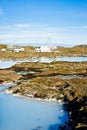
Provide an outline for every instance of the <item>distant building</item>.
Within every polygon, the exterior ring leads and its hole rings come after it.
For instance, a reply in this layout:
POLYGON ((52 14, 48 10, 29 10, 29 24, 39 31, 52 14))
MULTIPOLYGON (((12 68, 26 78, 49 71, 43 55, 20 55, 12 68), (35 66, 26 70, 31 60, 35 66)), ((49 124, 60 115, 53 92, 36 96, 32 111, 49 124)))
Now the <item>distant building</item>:
POLYGON ((36 51, 39 52, 50 52, 54 51, 54 50, 56 47, 46 45, 36 48, 36 51))
POLYGON ((13 51, 16 52, 23 52, 24 50, 24 48, 14 48, 13 51))
POLYGON ((42 46, 40 48, 42 53, 43 52, 51 52, 52 50, 53 49, 49 46, 42 46))
POLYGON ((1 51, 5 52, 7 50, 4 48, 2 48, 1 51))
POLYGON ((37 47, 36 50, 36 52, 41 52, 40 47, 37 47))

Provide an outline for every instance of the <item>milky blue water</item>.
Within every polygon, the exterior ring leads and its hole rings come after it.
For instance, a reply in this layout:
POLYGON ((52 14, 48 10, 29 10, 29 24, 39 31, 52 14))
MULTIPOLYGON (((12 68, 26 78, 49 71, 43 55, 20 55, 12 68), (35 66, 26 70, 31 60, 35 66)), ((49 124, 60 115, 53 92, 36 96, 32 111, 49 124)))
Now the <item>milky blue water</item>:
POLYGON ((55 61, 65 61, 74 62, 78 62, 87 61, 87 57, 58 57, 54 58, 42 57, 38 58, 34 57, 31 59, 19 60, 15 61, 17 60, 13 61, 15 60, 0 60, 0 68, 4 68, 2 69, 7 68, 8 68, 15 64, 16 63, 17 63, 20 62, 18 63, 23 62, 45 62, 49 63, 55 61))
POLYGON ((34 60, 41 62, 48 62, 49 63, 55 61, 62 61, 75 62, 80 62, 87 61, 87 57, 60 57, 52 58, 43 57, 39 58, 37 60, 37 58, 34 60))
POLYGON ((12 60, 0 60, 0 69, 3 69, 8 68, 15 64, 16 62, 12 60))
POLYGON ((87 61, 87 57, 59 57, 55 58, 55 61, 63 61, 76 62, 80 62, 87 61))
POLYGON ((4 85, 0 87, 0 130, 58 130, 58 126, 68 120, 68 116, 67 112, 63 110, 64 108, 62 104, 57 102, 52 102, 44 101, 42 100, 38 101, 34 99, 29 99, 21 97, 17 97, 7 94, 5 94, 2 90, 10 86, 11 85, 4 85))

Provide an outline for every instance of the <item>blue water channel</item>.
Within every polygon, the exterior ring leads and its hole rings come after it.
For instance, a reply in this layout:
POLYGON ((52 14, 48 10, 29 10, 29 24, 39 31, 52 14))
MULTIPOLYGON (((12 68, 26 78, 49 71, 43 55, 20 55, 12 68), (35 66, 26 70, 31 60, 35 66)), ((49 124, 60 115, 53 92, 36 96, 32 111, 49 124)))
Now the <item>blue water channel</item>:
POLYGON ((2 68, 3 69, 8 68, 17 63, 26 62, 44 62, 48 63, 58 61, 62 61, 75 62, 80 62, 87 61, 87 57, 60 57, 52 58, 44 57, 36 58, 38 57, 34 57, 30 59, 20 60, 0 60, 0 70, 2 68))

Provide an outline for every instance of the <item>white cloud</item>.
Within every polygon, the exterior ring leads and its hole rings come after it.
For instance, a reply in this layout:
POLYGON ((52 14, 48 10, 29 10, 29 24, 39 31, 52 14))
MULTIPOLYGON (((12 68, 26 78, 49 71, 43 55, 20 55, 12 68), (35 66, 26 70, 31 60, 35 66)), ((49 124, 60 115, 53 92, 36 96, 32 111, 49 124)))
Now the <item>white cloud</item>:
POLYGON ((65 33, 64 32, 66 29, 63 27, 52 27, 45 25, 30 24, 17 24, 13 25, 4 25, 0 26, 1 31, 7 34, 4 34, 0 37, 7 38, 27 38, 25 37, 30 38, 38 38, 36 39, 43 38, 50 38, 48 37, 55 38, 60 38, 61 33, 65 33))
POLYGON ((14 31, 16 30, 17 32, 17 30, 23 32, 27 32, 28 30, 28 32, 32 31, 37 32, 37 31, 49 33, 54 33, 52 34, 64 32, 66 31, 66 28, 62 27, 52 27, 51 25, 51 27, 47 25, 31 24, 15 24, 13 25, 0 25, 0 29, 4 30, 7 29, 5 30, 9 29, 8 30, 10 29, 14 31))
POLYGON ((52 42, 57 43, 64 43, 69 44, 74 43, 72 44, 77 43, 78 43, 79 40, 86 42, 86 36, 87 38, 86 33, 83 32, 84 28, 87 28, 87 26, 79 27, 75 26, 77 27, 59 27, 46 25, 32 24, 16 24, 12 25, 4 25, 0 26, 0 40, 5 40, 10 42, 12 40, 17 40, 19 42, 23 42, 21 41, 29 43, 32 42, 36 42, 36 41, 40 43, 45 42, 47 42, 48 38, 51 38, 52 42))
POLYGON ((0 15, 4 15, 2 14, 4 13, 2 8, 0 8, 0 15))
POLYGON ((22 28, 29 28, 33 26, 32 24, 16 24, 15 27, 22 28))
POLYGON ((71 34, 55 33, 51 32, 53 33, 39 30, 34 30, 36 31, 33 30, 31 31, 25 31, 14 33, 8 32, 10 33, 0 33, 0 39, 4 38, 2 39, 6 38, 4 39, 9 38, 9 39, 12 38, 16 38, 14 39, 20 38, 24 39, 22 38, 32 39, 30 38, 35 39, 42 39, 40 38, 44 39, 48 39, 49 38, 58 40, 61 39, 61 40, 64 39, 70 39, 74 38, 75 39, 80 37, 75 35, 76 36, 72 36, 71 34))

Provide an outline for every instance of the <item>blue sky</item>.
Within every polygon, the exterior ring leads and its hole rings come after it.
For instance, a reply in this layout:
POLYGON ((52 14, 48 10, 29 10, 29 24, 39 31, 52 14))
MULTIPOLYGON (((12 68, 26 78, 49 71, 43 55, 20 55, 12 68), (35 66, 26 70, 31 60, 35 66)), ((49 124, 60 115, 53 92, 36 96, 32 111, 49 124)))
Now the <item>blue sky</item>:
POLYGON ((87 0, 0 0, 0 43, 7 43, 11 44, 22 43, 32 43, 32 45, 35 43, 41 43, 45 44, 48 40, 50 37, 51 39, 51 43, 53 43, 59 45, 70 45, 83 44, 87 44, 87 0))

